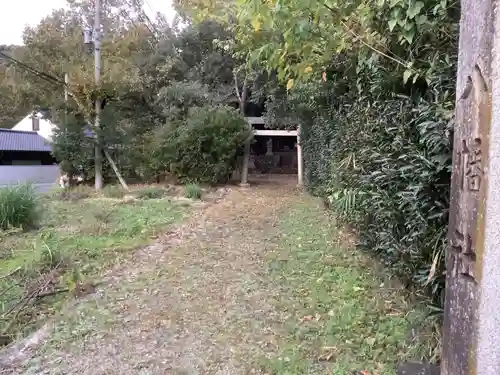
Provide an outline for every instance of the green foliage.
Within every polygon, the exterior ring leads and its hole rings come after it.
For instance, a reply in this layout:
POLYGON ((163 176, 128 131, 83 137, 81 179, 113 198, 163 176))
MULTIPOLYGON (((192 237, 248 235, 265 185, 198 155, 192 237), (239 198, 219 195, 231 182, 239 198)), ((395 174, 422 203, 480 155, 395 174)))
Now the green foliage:
POLYGON ((135 195, 140 199, 159 199, 165 196, 166 192, 163 188, 159 187, 147 187, 149 188, 144 188, 139 190, 135 192, 135 195))
POLYGON ((53 231, 49 231, 41 234, 40 237, 42 238, 41 243, 42 248, 41 248, 38 261, 36 263, 38 270, 42 270, 46 272, 58 267, 65 261, 64 256, 61 250, 56 247, 52 247, 51 240, 52 242, 54 236, 53 231))
POLYGON ((184 190, 184 197, 190 199, 201 199, 203 192, 202 188, 197 184, 192 183, 190 184, 185 185, 184 190))
POLYGON ((429 81, 438 78, 440 66, 450 66, 449 56, 441 52, 449 50, 450 46, 441 43, 456 33, 457 3, 447 0, 416 1, 412 0, 351 0, 340 2, 319 2, 311 0, 290 0, 285 3, 273 1, 243 0, 237 2, 240 11, 238 15, 240 24, 251 23, 255 34, 271 34, 266 39, 242 38, 244 44, 250 51, 251 61, 264 64, 267 69, 276 69, 279 78, 288 82, 287 87, 291 90, 297 81, 320 80, 324 71, 340 56, 356 59, 356 69, 360 72, 366 70, 373 72, 383 69, 382 64, 392 63, 392 75, 401 80, 413 78, 414 82, 419 78, 429 81), (416 56, 425 53, 429 58, 420 59, 416 56))
POLYGON ((454 98, 451 94, 454 68, 442 73, 440 82, 448 82, 445 86, 427 88, 423 95, 416 91, 412 93, 406 86, 394 85, 392 91, 410 92, 411 96, 387 92, 387 81, 384 74, 369 74, 372 93, 357 96, 355 90, 346 90, 347 79, 320 85, 311 83, 299 84, 282 100, 276 91, 268 118, 274 122, 279 122, 283 111, 294 111, 303 126, 302 142, 304 150, 306 181, 310 190, 323 198, 344 223, 356 230, 359 247, 375 254, 396 274, 410 286, 433 296, 435 302, 440 304, 444 285, 444 255, 448 218, 454 98))
POLYGON ((445 239, 448 218, 454 96, 458 38, 458 5, 445 0, 418 1, 408 0, 350 0, 341 4, 298 0, 277 3, 272 1, 243 0, 237 3, 241 9, 239 22, 252 22, 255 33, 270 33, 275 36, 256 44, 245 44, 253 61, 274 72, 281 84, 268 88, 267 119, 274 126, 282 126, 288 122, 302 123, 306 180, 311 191, 323 197, 344 222, 355 229, 359 238, 359 246, 378 255, 388 267, 418 290, 428 292, 438 304, 442 299, 445 239))
POLYGON ((61 125, 54 130, 53 145, 53 154, 56 159, 60 161, 60 167, 62 172, 70 174, 77 174, 86 176, 88 178, 93 176, 92 168, 93 164, 93 150, 94 144, 92 139, 85 136, 86 124, 82 117, 73 115, 63 116, 58 117, 54 116, 54 119, 64 119, 64 122, 55 121, 61 125))
MULTIPOLYGON (((29 98, 30 94, 27 90, 26 84, 23 81, 22 70, 17 68, 13 63, 0 56, 0 128, 10 128, 13 126, 33 109, 29 105, 29 98)), ((4 53, 15 58, 22 58, 22 47, 14 46, 4 46, 0 45, 0 52, 4 53)))
POLYGON ((397 274, 409 282, 431 292, 438 301, 444 284, 442 256, 446 243, 451 165, 451 145, 448 139, 452 101, 442 116, 435 115, 439 108, 422 100, 416 101, 402 97, 395 97, 391 100, 358 103, 337 112, 336 116, 326 119, 319 119, 309 129, 304 146, 309 184, 318 194, 323 195, 331 206, 343 220, 356 228, 359 236, 359 245, 379 255, 381 260, 397 274), (435 259, 441 260, 436 270, 433 266, 435 259))
POLYGON ((0 230, 7 230, 10 228, 21 228, 26 229, 35 225, 38 218, 38 209, 36 201, 36 194, 32 186, 28 184, 24 184, 0 189, 0 230))
POLYGON ((199 108, 192 108, 184 121, 169 124, 155 134, 153 144, 151 149, 154 155, 156 165, 169 166, 169 171, 181 181, 197 182, 214 184, 227 181, 236 166, 237 157, 241 154, 244 142, 250 135, 246 121, 236 110, 222 106, 208 106, 199 108))
POLYGON ((163 88, 158 94, 157 102, 162 109, 163 115, 167 121, 183 120, 187 117, 189 110, 195 107, 201 107, 210 104, 212 100, 212 98, 207 87, 197 82, 173 82, 168 86, 163 88))
POLYGON ((118 0, 104 9, 103 18, 107 32, 103 47, 103 82, 101 88, 94 87, 89 55, 74 47, 81 38, 81 19, 89 15, 88 1, 72 4, 69 10, 56 12, 26 33, 25 47, 14 53, 57 77, 69 70, 72 89, 84 108, 72 99, 64 104, 61 90, 54 90, 37 78, 28 79, 4 63, 5 80, 0 85, 0 96, 8 117, 13 119, 21 111, 19 103, 48 104, 62 128, 55 141, 54 153, 62 163, 63 170, 93 176, 93 150, 96 141, 111 151, 122 173, 127 177, 155 180, 169 172, 183 181, 215 183, 225 181, 232 171, 244 139, 249 136, 244 120, 234 111, 218 105, 237 98, 242 110, 251 101, 266 103, 268 126, 281 128, 302 123, 306 179, 311 191, 324 197, 343 219, 358 231, 361 246, 376 253, 398 274, 419 288, 431 292, 438 301, 443 284, 443 254, 448 205, 452 115, 457 55, 459 3, 448 0, 357 0, 318 2, 310 0, 275 1, 241 0, 231 2, 199 0, 175 0, 174 5, 188 24, 183 30, 166 29, 153 38, 139 19, 123 28, 113 16, 114 7, 123 7, 132 17, 139 10, 118 0), (98 138, 83 137, 85 122, 93 120, 93 101, 98 96, 107 96, 100 129, 92 129, 98 138))

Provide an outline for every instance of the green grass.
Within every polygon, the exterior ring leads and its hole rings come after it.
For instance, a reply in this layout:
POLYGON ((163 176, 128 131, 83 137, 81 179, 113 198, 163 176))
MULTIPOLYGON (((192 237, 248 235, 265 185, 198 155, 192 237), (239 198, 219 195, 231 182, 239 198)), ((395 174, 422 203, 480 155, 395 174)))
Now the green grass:
POLYGON ((121 186, 117 185, 107 185, 102 189, 102 193, 105 197, 112 198, 121 198, 126 195, 127 191, 122 188, 121 186))
POLYGON ((280 249, 270 258, 270 271, 280 287, 276 292, 276 307, 289 315, 286 336, 276 357, 262 361, 261 365, 269 374, 322 374, 349 375, 354 371, 366 370, 371 374, 385 375, 394 374, 397 363, 412 359, 434 359, 438 339, 432 333, 435 322, 429 318, 425 305, 413 302, 400 284, 384 275, 380 267, 366 255, 344 244, 333 221, 320 209, 309 202, 301 205, 283 215, 280 224, 282 239, 280 249), (419 328, 419 338, 412 338, 411 332, 414 327, 419 328))
POLYGON ((36 202, 36 195, 31 185, 27 184, 23 185, 18 185, 11 187, 0 188, 0 230, 5 230, 14 227, 20 227, 26 229, 35 225, 38 217, 36 202))
POLYGON ((149 187, 141 189, 140 189, 135 192, 136 197, 140 199, 156 199, 164 197, 167 193, 164 188, 158 187, 149 187))
MULTIPOLYGON (((40 197, 40 210, 42 214, 38 230, 29 232, 16 231, 12 233, 0 232, 0 335, 5 331, 9 324, 9 317, 2 317, 25 292, 26 281, 34 279, 58 264, 62 274, 58 277, 59 286, 64 289, 77 272, 80 277, 91 279, 97 278, 102 269, 119 260, 124 251, 145 245, 171 225, 181 219, 186 214, 187 208, 172 204, 169 199, 156 199, 123 201, 101 197, 72 200, 62 200, 54 194, 40 197), (13 277, 3 278, 1 277, 19 269, 13 277)), ((15 331, 29 331, 33 325, 25 320, 37 320, 30 317, 19 316, 16 330, 11 326, 8 330, 9 334, 15 331)), ((50 311, 58 301, 51 301, 48 297, 49 305, 38 309, 42 311, 50 311)))
POLYGON ((185 198, 194 199, 201 199, 203 192, 202 188, 197 184, 186 184, 184 188, 184 196, 185 198))

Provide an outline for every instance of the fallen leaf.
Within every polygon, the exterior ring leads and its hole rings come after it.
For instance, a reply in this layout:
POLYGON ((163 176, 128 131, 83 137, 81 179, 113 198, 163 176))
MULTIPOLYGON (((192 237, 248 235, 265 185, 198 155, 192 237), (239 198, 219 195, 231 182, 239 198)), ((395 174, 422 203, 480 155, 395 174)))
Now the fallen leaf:
POLYGON ((304 72, 307 73, 311 73, 313 70, 314 69, 310 66, 309 66, 305 68, 304 72))
POLYGON ((309 315, 303 317, 299 320, 302 322, 310 321, 313 320, 313 316, 309 315))
POLYGON ((323 72, 322 75, 322 79, 325 83, 327 79, 326 72, 323 72))
POLYGON ((291 90, 294 84, 294 80, 293 79, 289 79, 286 86, 287 90, 291 90))

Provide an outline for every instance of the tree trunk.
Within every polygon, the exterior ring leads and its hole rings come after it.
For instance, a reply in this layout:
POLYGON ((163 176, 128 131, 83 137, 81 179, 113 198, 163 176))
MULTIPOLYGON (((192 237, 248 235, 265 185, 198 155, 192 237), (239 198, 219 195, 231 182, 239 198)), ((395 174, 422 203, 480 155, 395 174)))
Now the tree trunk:
MULTIPOLYGON (((250 146, 251 138, 249 137, 246 141, 244 145, 244 151, 240 186, 248 186, 248 173, 250 153, 250 146)), ((245 118, 245 107, 247 99, 247 95, 248 91, 247 86, 247 77, 245 77, 241 94, 240 93, 238 85, 237 76, 234 72, 235 86, 239 102, 239 107, 241 115, 245 118)), ((250 131, 253 131, 251 124, 248 124, 250 131)))

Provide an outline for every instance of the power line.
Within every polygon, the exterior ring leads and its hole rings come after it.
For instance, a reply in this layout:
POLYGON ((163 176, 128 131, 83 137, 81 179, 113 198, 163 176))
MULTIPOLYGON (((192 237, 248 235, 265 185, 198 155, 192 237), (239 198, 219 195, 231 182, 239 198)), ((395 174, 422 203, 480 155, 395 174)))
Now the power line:
MULTIPOLYGON (((37 76, 38 77, 49 83, 60 85, 66 87, 66 89, 69 88, 68 83, 50 74, 41 71, 4 53, 0 50, 0 58, 4 58, 9 61, 20 67, 27 72, 37 76)), ((107 101, 113 100, 113 98, 107 97, 107 101)), ((74 99, 74 96, 67 91, 67 93, 71 95, 74 99)))
POLYGON ((21 67, 25 70, 51 83, 56 83, 61 85, 66 86, 66 83, 60 79, 47 73, 38 70, 4 53, 0 51, 0 57, 2 57, 8 60, 21 67))

